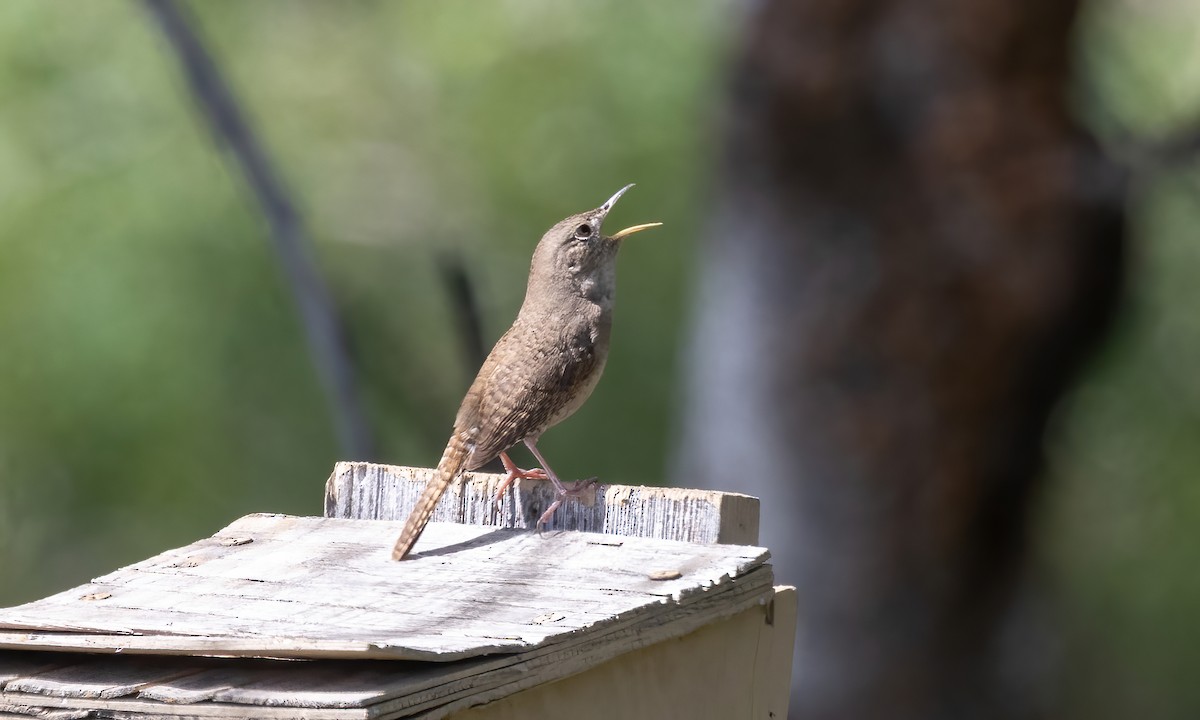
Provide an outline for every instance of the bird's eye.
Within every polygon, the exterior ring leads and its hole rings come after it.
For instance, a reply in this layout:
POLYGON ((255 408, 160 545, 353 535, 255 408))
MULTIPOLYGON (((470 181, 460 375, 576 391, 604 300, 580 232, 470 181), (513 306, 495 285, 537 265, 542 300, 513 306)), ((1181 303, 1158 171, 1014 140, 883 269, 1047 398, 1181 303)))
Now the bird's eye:
POLYGON ((587 239, 592 235, 593 231, 590 225, 586 223, 580 225, 575 232, 575 237, 581 239, 587 239))

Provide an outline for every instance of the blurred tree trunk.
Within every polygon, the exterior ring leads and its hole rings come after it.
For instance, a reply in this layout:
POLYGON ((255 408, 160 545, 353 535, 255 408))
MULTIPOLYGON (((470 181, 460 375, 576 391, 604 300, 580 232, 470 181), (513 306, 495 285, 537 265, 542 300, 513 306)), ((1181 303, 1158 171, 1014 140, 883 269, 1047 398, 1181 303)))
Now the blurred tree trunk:
POLYGON ((1101 336, 1117 300, 1122 266, 1122 174, 1106 161, 1068 111, 1070 29, 1077 3, 1070 0, 779 0, 756 5, 736 60, 715 214, 709 226, 690 353, 677 482, 749 491, 764 498, 763 541, 773 549, 779 580, 798 585, 802 600, 791 717, 813 719, 1020 717, 1037 714, 1026 687, 1012 687, 1000 650, 1018 586, 1047 418, 1082 361, 1101 336))

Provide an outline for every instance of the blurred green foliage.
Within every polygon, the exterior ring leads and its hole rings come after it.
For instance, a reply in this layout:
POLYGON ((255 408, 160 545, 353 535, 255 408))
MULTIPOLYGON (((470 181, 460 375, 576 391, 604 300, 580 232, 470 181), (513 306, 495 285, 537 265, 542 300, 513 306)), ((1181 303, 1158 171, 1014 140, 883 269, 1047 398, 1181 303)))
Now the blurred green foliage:
MULTIPOLYGON (((471 373, 436 265, 448 253, 461 255, 481 301, 488 343, 502 332, 520 303, 529 254, 544 229, 565 215, 594 206, 627 181, 640 184, 618 207, 614 223, 666 222, 625 247, 612 355, 600 390, 574 419, 548 433, 543 446, 562 475, 657 483, 671 439, 676 353, 684 325, 695 239, 703 221, 723 63, 737 20, 725 3, 537 0, 345 3, 209 0, 188 5, 306 214, 320 261, 346 323, 383 462, 433 464, 471 373)), ((137 2, 8 0, 0 5, 0 605, 30 600, 205 535, 249 511, 319 514, 323 482, 338 454, 327 410, 256 208, 199 119, 170 53, 137 2)), ((1200 181, 1193 172, 1141 179, 1134 187, 1130 300, 1110 345, 1056 419, 1048 491, 1037 535, 1041 570, 1054 586, 1071 716, 1094 718, 1199 715, 1200 573, 1194 571, 1200 511, 1200 288, 1193 278, 1200 266, 1200 181)), ((1080 104, 1102 134, 1119 125, 1150 137, 1193 122, 1200 110, 1200 8, 1175 0, 1092 3, 1080 32, 1081 65, 1095 94, 1080 104)))
MULTIPOLYGON (((1176 171, 1134 173, 1131 187, 1129 283, 1125 306, 1109 342, 1076 392, 1060 409, 1050 441, 1051 469, 1037 540, 1042 553, 1042 573, 1053 586, 1065 672, 1064 683, 1072 716, 1091 718, 1192 718, 1200 716, 1200 686, 1195 679, 1200 663, 1200 552, 1200 283, 1200 246, 1195 229, 1200 225, 1200 158, 1193 158, 1176 171)), ((1118 151, 1129 150, 1130 136, 1152 142, 1184 131, 1200 138, 1200 5, 1176 0, 1110 0, 1088 4, 1078 32, 1086 101, 1080 105, 1099 135, 1118 151)))
MULTIPOLYGON (((542 232, 561 217, 596 206, 627 181, 640 183, 615 212, 613 223, 662 220, 669 229, 631 242, 621 263, 622 291, 605 391, 543 443, 561 473, 649 483, 662 476, 678 339, 707 154, 724 10, 687 3, 243 2, 225 0, 187 5, 301 205, 351 340, 382 462, 434 464, 472 373, 436 267, 446 253, 459 254, 477 290, 489 345, 506 328, 521 301, 530 254, 542 232)), ((169 49, 139 3, 118 0, 77 3, 19 0, 0 4, 0 479, 0 605, 32 599, 211 532, 250 510, 319 514, 324 480, 338 456, 328 413, 258 210, 201 121, 169 49)))

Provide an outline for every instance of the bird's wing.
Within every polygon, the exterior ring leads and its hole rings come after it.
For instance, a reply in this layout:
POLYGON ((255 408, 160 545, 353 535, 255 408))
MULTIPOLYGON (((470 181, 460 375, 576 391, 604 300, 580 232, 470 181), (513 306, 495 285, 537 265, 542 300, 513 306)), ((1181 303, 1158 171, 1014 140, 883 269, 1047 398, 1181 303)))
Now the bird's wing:
POLYGON ((541 435, 562 407, 573 400, 582 388, 590 388, 587 380, 599 366, 594 325, 581 318, 567 322, 560 333, 547 332, 547 327, 514 327, 499 341, 486 361, 460 409, 456 431, 474 431, 475 450, 471 463, 472 468, 481 466, 508 448, 528 437, 541 435))

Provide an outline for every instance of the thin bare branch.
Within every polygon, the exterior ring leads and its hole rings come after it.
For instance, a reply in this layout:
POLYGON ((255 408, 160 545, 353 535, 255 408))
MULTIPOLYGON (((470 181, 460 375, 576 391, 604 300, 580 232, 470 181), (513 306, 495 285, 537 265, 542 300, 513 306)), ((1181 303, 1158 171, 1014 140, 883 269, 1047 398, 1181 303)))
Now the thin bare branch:
POLYGON ((331 409, 342 452, 351 457, 365 459, 373 456, 371 433, 355 392, 354 370, 344 340, 344 335, 325 284, 312 258, 312 246, 301 219, 280 178, 241 111, 235 98, 203 41, 176 0, 142 0, 176 55, 197 104, 207 121, 216 141, 227 149, 253 192, 270 232, 272 243, 300 316, 308 349, 331 409))

